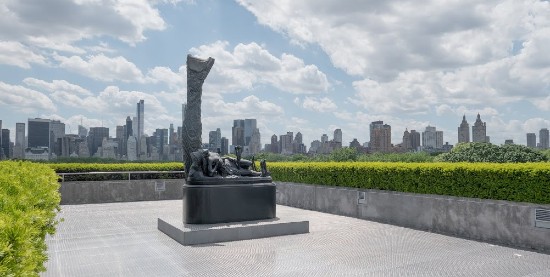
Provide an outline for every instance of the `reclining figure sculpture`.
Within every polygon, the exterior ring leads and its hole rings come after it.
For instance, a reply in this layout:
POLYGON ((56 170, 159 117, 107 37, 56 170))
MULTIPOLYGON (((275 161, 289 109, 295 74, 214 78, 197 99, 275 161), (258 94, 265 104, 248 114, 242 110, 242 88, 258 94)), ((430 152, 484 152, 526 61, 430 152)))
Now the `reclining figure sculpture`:
MULTIPOLYGON (((227 157, 220 157, 219 154, 205 150, 200 150, 192 153, 191 155, 192 163, 189 170, 188 177, 188 181, 200 181, 206 178, 230 178, 251 177, 269 177, 270 173, 267 171, 265 159, 261 161, 261 172, 254 171, 254 162, 252 161, 244 160, 240 158, 240 153, 238 153, 237 158, 227 157)), ((261 181, 260 178, 257 178, 253 181, 261 181)), ((266 179, 267 180, 271 181, 271 177, 266 179)))

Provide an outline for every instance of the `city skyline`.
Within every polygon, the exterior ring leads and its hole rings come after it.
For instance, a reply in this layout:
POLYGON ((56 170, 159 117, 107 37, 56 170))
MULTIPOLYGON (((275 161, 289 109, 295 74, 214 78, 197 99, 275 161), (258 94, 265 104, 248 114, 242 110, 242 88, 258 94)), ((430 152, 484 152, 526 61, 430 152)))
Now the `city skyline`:
POLYGON ((391 125, 391 143, 398 145, 406 129, 421 132, 428 126, 435 126, 444 134, 443 141, 455 144, 458 136, 457 127, 463 114, 473 126, 477 113, 481 114, 491 143, 502 144, 507 138, 525 146, 527 133, 539 134, 540 129, 550 128, 550 65, 548 44, 550 21, 550 4, 546 1, 476 1, 472 3, 429 3, 401 1, 393 3, 322 1, 218 1, 214 0, 200 1, 134 1, 134 3, 63 0, 55 3, 8 1, 0 4, 0 18, 5 21, 0 30, 0 115, 11 141, 15 140, 16 124, 31 118, 47 118, 64 122, 68 133, 76 134, 80 123, 87 127, 107 127, 115 133, 116 126, 123 125, 127 116, 136 117, 136 103, 142 98, 145 102, 144 132, 150 135, 158 128, 168 128, 170 123, 180 127, 181 105, 186 97, 185 58, 187 54, 216 58, 216 64, 204 87, 203 112, 203 142, 210 132, 220 127, 222 135, 230 139, 233 119, 257 118, 262 145, 268 143, 270 136, 300 131, 304 142, 319 140, 321 134, 331 134, 336 129, 342 129, 344 146, 355 138, 362 143, 369 141, 369 124, 378 120, 391 125), (411 6, 422 5, 423 11, 409 12, 411 6), (57 16, 60 9, 74 17, 57 16))

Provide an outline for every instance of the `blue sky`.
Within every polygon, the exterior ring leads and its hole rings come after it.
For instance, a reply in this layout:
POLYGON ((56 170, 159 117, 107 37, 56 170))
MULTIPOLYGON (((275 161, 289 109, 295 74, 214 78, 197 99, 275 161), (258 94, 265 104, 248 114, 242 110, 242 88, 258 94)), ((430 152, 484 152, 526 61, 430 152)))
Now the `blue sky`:
POLYGON ((362 143, 368 140, 368 126, 371 121, 382 120, 392 126, 392 143, 400 143, 405 128, 423 131, 428 124, 444 131, 444 140, 454 145, 457 140, 457 128, 464 113, 472 125, 478 112, 487 124, 487 132, 493 143, 502 144, 506 138, 525 144, 525 133, 550 127, 550 4, 546 1, 457 1, 277 0, 196 1, 164 0, 5 0, 0 2, 0 119, 13 135, 16 123, 35 117, 58 119, 66 123, 68 132, 76 133, 81 120, 86 127, 109 126, 114 137, 114 127, 125 123, 126 115, 135 116, 136 102, 145 99, 145 130, 149 135, 157 128, 168 128, 169 124, 181 126, 181 106, 186 96, 186 78, 185 59, 187 54, 217 59, 204 87, 203 102, 203 140, 207 141, 207 132, 221 127, 222 135, 230 138, 232 119, 257 118, 263 143, 268 143, 270 136, 301 131, 307 144, 325 133, 332 137, 333 129, 342 128, 345 145, 355 137, 362 143))

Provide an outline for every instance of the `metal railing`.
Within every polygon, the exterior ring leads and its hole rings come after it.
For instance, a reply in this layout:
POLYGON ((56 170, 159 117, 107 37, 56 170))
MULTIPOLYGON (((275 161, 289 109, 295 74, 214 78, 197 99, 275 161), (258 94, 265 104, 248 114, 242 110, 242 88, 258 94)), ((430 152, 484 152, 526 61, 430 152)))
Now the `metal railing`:
POLYGON ((185 171, 108 171, 104 172, 81 172, 61 173, 57 173, 57 175, 61 177, 63 183, 65 180, 65 176, 84 175, 91 175, 110 174, 128 174, 128 179, 126 180, 130 181, 131 179, 131 175, 134 174, 152 174, 169 173, 167 174, 174 173, 185 173, 185 171))

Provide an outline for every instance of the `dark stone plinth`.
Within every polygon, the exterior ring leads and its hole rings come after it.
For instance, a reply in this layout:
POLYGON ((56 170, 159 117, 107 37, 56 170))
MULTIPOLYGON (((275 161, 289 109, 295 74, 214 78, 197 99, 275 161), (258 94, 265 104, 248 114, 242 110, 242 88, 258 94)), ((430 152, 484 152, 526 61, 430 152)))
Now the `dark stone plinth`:
POLYGON ((276 186, 272 183, 242 183, 207 185, 208 184, 196 185, 192 182, 183 186, 183 223, 188 224, 210 224, 271 219, 276 217, 276 186))

